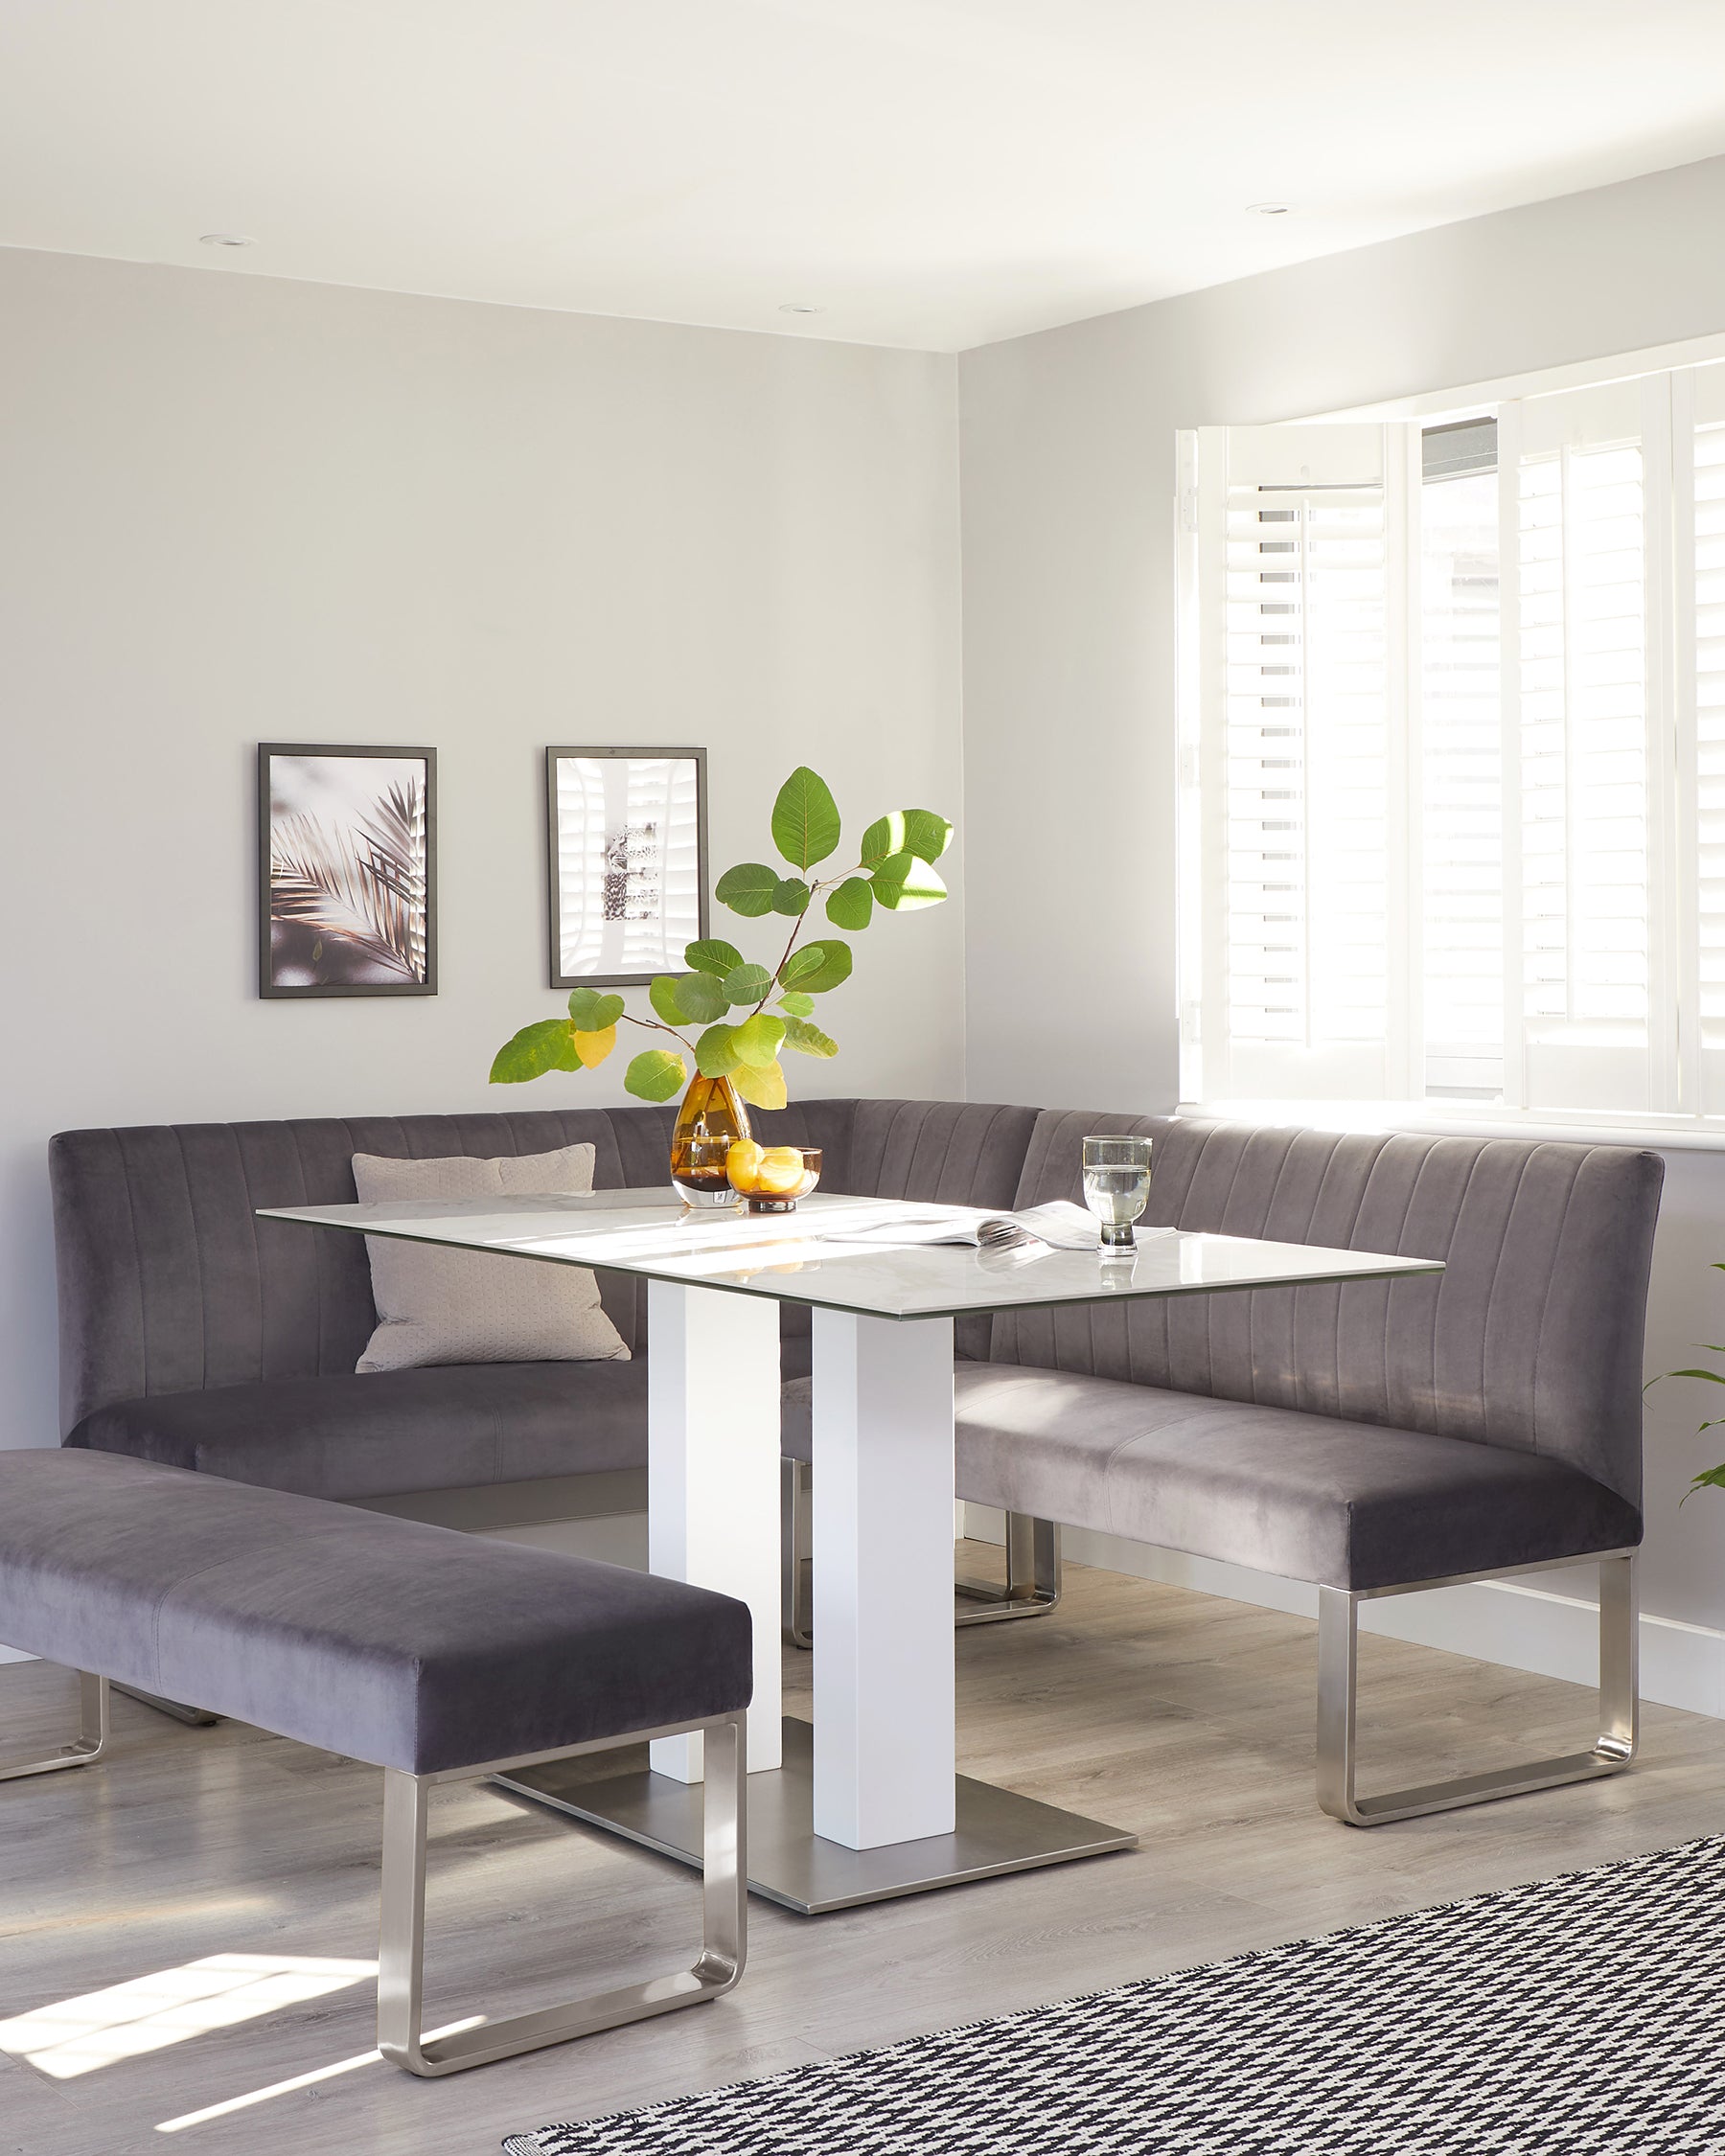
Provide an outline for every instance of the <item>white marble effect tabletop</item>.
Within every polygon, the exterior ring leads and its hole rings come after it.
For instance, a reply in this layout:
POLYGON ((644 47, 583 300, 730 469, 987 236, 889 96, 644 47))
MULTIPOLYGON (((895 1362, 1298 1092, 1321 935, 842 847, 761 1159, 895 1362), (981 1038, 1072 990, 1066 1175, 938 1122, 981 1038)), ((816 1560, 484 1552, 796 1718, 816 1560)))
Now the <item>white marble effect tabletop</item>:
POLYGON ((912 1319, 1282 1285, 1315 1284, 1441 1273, 1442 1261, 1141 1227, 1132 1251, 1007 1250, 883 1241, 862 1246, 838 1239, 866 1229, 876 1233, 943 1216, 996 1217, 970 1209, 816 1192, 789 1215, 749 1215, 739 1209, 691 1210, 668 1188, 564 1196, 402 1201, 262 1209, 260 1217, 628 1273, 654 1279, 894 1319, 912 1319))

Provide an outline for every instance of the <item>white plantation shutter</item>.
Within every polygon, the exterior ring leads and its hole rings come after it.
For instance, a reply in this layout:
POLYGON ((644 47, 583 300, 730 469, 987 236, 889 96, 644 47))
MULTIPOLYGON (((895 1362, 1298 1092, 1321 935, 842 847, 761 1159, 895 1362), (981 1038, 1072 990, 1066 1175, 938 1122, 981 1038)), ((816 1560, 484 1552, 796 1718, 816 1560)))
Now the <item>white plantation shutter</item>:
POLYGON ((1656 523, 1663 497, 1648 468, 1666 447, 1662 377, 1650 379, 1526 401, 1506 416, 1502 481, 1516 557, 1517 604, 1506 626, 1508 691, 1519 751, 1519 837, 1520 980, 1509 985, 1510 1089, 1529 1109, 1644 1112, 1676 1107, 1667 928, 1669 712, 1658 709, 1658 606, 1666 577, 1656 523))
POLYGON ((1451 471, 1429 431, 1419 506, 1419 591, 1421 955, 1425 1092, 1438 1097, 1496 1099, 1502 1091, 1504 1069, 1504 734, 1500 643, 1499 497, 1495 424, 1439 430, 1440 435, 1472 434, 1474 455, 1451 471))
POLYGON ((1677 517, 1680 674, 1682 680, 1680 802, 1693 869, 1685 918, 1689 984, 1696 1017, 1691 1030, 1697 1052, 1685 1068, 1705 1113, 1725 1114, 1725 367, 1708 367, 1678 378, 1690 439, 1677 430, 1677 470, 1688 481, 1689 515, 1677 517))
POLYGON ((1443 427, 1309 426, 1206 429, 1181 440, 1181 926, 1183 1090, 1192 1100, 1438 1097, 1539 1116, 1725 1123, 1725 362, 1520 400, 1443 427))
POLYGON ((1184 820, 1188 890, 1205 920, 1197 992, 1185 998, 1186 1088, 1235 1094, 1370 1095, 1404 1082, 1407 909, 1395 850, 1405 823, 1405 429, 1371 426, 1205 430, 1186 445, 1185 540, 1197 585, 1183 612, 1194 679, 1187 684, 1186 780, 1199 800, 1184 820))

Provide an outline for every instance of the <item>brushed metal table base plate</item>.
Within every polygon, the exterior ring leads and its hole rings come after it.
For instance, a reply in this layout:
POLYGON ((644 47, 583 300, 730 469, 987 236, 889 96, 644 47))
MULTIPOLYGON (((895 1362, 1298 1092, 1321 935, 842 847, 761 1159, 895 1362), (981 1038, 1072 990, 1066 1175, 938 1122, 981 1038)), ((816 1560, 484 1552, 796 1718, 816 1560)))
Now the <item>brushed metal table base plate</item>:
MULTIPOLYGON (((812 1829, 812 1724, 786 1716, 783 1767, 748 1776, 748 1854, 750 1891, 799 1915, 814 1915, 1137 1846, 1137 1835, 961 1775, 955 1778, 957 1823, 953 1833, 860 1852, 816 1835, 812 1829)), ((576 1758, 494 1778, 500 1786, 692 1866, 701 1862, 702 1789, 648 1771, 644 1748, 611 1752, 607 1759, 576 1758)))

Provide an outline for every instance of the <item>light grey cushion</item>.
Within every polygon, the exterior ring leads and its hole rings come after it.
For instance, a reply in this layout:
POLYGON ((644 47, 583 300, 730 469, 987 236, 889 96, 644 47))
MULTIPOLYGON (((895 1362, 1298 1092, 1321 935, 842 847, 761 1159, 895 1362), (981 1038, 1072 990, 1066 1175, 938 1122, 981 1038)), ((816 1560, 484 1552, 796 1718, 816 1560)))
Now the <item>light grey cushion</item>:
MULTIPOLYGON (((962 1498, 1302 1581, 1361 1590, 1541 1562, 1639 1544, 1643 1524, 1635 1506, 1557 1458, 1455 1438, 1169 1391, 1085 1374, 956 1363, 956 1489, 962 1498)), ((809 1458, 811 1381, 784 1387, 782 1446, 792 1456, 809 1458)))
MULTIPOLYGON (((366 1237, 379 1324, 356 1367, 362 1373, 450 1365, 626 1359, 631 1351, 601 1307, 598 1284, 589 1269, 377 1236, 366 1237)), ((410 1159, 356 1153, 352 1169, 359 1200, 498 1197, 553 1192, 586 1194, 592 1190, 594 1146, 575 1144, 551 1153, 531 1156, 410 1159)))
POLYGON ((112 1456, 59 1449, 0 1454, 0 1641, 364 1761, 424 1774, 733 1711, 748 1703, 752 1686, 749 1613, 744 1604, 697 1587, 561 1553, 485 1539, 112 1456))

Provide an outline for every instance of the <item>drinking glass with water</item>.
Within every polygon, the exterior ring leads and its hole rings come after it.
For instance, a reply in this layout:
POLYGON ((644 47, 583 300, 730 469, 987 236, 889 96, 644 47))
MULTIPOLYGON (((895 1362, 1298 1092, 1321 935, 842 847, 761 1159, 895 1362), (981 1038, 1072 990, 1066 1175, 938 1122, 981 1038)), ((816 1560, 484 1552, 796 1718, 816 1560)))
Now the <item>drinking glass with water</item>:
POLYGON ((1100 1240, 1104 1249, 1134 1247, 1134 1224, 1146 1208, 1151 1183, 1151 1140, 1140 1136, 1088 1136, 1082 1140, 1083 1182, 1086 1204, 1100 1223, 1100 1240))

